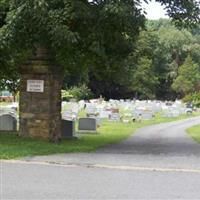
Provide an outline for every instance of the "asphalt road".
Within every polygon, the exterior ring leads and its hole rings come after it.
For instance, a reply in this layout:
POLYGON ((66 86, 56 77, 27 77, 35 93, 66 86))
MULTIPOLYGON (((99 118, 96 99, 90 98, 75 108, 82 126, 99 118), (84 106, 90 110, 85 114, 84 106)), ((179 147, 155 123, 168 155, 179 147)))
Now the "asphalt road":
POLYGON ((120 143, 101 149, 94 153, 66 154, 25 158, 19 161, 1 161, 1 194, 0 199, 18 199, 22 200, 29 199, 39 200, 44 199, 200 199, 200 145, 195 142, 186 134, 185 129, 196 124, 200 124, 200 117, 195 118, 182 121, 156 125, 144 128, 137 131, 134 136, 120 143))

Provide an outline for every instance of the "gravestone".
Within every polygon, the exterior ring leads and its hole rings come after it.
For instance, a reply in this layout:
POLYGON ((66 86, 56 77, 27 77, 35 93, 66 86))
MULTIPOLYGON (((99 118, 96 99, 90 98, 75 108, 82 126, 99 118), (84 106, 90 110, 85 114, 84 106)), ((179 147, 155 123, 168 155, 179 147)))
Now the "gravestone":
POLYGON ((141 117, 142 116, 142 112, 144 112, 140 109, 135 109, 133 112, 133 118, 137 119, 141 117))
POLYGON ((191 108, 187 108, 186 110, 185 108, 185 112, 187 115, 191 115, 193 112, 193 110, 191 108))
POLYGON ((78 127, 79 131, 84 132, 96 132, 97 130, 97 122, 95 118, 80 118, 79 121, 78 127))
POLYGON ((111 111, 103 110, 99 112, 99 118, 104 119, 108 119, 110 114, 111 114, 111 111))
POLYGON ((109 116, 109 121, 118 122, 120 121, 120 114, 118 113, 111 113, 109 116))
POLYGON ((25 137, 40 138, 56 142, 61 138, 61 97, 62 75, 61 68, 55 65, 51 55, 49 55, 46 49, 47 48, 37 47, 34 57, 30 58, 29 61, 20 67, 21 78, 20 87, 20 103, 19 107, 20 111, 20 126, 19 135, 25 137))
POLYGON ((62 114, 62 118, 66 120, 73 120, 73 121, 77 119, 78 115, 77 117, 78 114, 71 111, 73 110, 66 110, 68 111, 64 111, 62 114))
POLYGON ((75 121, 71 120, 63 120, 62 118, 61 127, 62 129, 61 134, 62 138, 67 139, 74 139, 75 137, 75 121))
POLYGON ((164 117, 170 118, 177 117, 181 114, 180 113, 178 110, 169 108, 170 109, 165 110, 164 113, 164 117))
POLYGON ((112 113, 119 113, 119 109, 117 108, 112 108, 110 109, 112 113))
POLYGON ((151 120, 152 119, 154 115, 153 116, 153 112, 149 111, 144 111, 142 114, 142 119, 147 120, 151 120))
POLYGON ((88 115, 93 114, 95 115, 96 114, 96 110, 95 106, 91 104, 87 104, 86 108, 86 112, 88 115))
POLYGON ((163 114, 163 117, 169 118, 173 117, 172 111, 171 113, 169 110, 165 110, 163 114))
POLYGON ((13 116, 9 114, 2 114, 4 115, 0 115, 0 131, 17 131, 17 119, 13 116))
POLYGON ((1 107, 0 110, 0 115, 7 114, 16 115, 16 110, 15 110, 12 108, 5 107, 1 107))

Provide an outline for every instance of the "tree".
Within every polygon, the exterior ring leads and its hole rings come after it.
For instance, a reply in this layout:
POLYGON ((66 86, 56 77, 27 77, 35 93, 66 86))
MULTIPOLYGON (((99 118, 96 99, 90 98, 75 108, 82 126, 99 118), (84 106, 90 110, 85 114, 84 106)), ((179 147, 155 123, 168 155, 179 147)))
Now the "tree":
MULTIPOLYGON (((96 59, 96 56, 103 55, 119 57, 121 55, 127 55, 127 51, 121 52, 119 47, 119 41, 124 42, 133 38, 138 34, 140 28, 144 26, 144 16, 139 6, 142 1, 138 0, 111 0, 107 1, 103 0, 51 0, 47 1, 43 0, 20 0, 10 1, 0 0, 0 7, 3 11, 0 19, 5 23, 6 16, 6 26, 3 27, 1 39, 1 43, 6 41, 6 45, 15 50, 14 53, 29 49, 36 43, 43 43, 54 52, 58 61, 69 68, 76 65, 77 61, 82 60, 86 61, 91 60, 91 55, 96 55, 92 60, 96 59)), ((189 22, 194 24, 199 22, 199 2, 195 0, 189 1, 185 0, 181 1, 161 0, 156 0, 165 6, 169 15, 175 20, 185 24, 189 22)))
POLYGON ((179 68, 178 73, 179 74, 172 85, 173 89, 177 92, 178 92, 182 95, 186 95, 186 94, 195 92, 199 92, 200 88, 200 67, 196 64, 193 61, 191 57, 192 56, 188 56, 185 61, 183 65, 179 68))
POLYGON ((155 97, 155 90, 157 83, 158 85, 158 80, 152 68, 152 61, 145 57, 141 57, 143 58, 140 58, 136 69, 135 68, 135 72, 133 74, 133 80, 132 87, 136 93, 138 95, 136 95, 137 97, 140 96, 144 99, 154 99, 155 97))
MULTIPOLYGON (((170 22, 170 20, 157 20, 155 21, 151 20, 147 22, 147 31, 140 31, 140 35, 135 45, 135 47, 130 60, 129 64, 132 65, 133 73, 132 71, 133 76, 138 71, 134 68, 139 65, 138 60, 145 57, 151 60, 151 70, 153 75, 157 80, 154 86, 155 90, 150 90, 153 95, 158 99, 175 99, 177 94, 172 90, 171 85, 178 75, 178 69, 183 63, 188 54, 190 54, 195 62, 199 64, 199 44, 198 35, 196 36, 192 35, 188 30, 184 29, 179 29, 175 27, 173 23, 170 22)), ((134 86, 132 89, 137 87, 136 80, 135 82, 133 78, 134 86)), ((146 84, 142 87, 150 87, 150 85, 146 84)), ((141 72, 141 78, 139 75, 136 77, 143 79, 141 72)), ((139 85, 143 84, 140 80, 139 85)), ((141 69, 137 67, 139 70, 141 69)))
POLYGON ((168 97, 172 98, 176 95, 172 89, 171 90, 171 85, 178 75, 178 70, 179 68, 183 63, 187 55, 187 52, 185 52, 185 47, 193 42, 193 38, 194 39, 192 35, 188 30, 184 29, 179 29, 172 25, 171 26, 165 27, 161 27, 158 31, 159 42, 159 46, 158 47, 160 52, 162 52, 162 57, 164 56, 163 64, 162 64, 165 69, 165 73, 162 81, 163 85, 159 88, 165 88, 165 92, 168 96, 168 97))
POLYGON ((196 24, 195 25, 199 24, 200 18, 200 2, 197 0, 189 0, 191 1, 185 0, 178 1, 168 0, 157 0, 155 1, 162 3, 160 4, 167 6, 165 7, 168 14, 173 20, 177 25, 184 25, 188 26, 192 25, 196 24))
POLYGON ((128 76, 127 76, 130 83, 129 88, 130 91, 138 98, 155 98, 155 94, 156 92, 155 87, 159 84, 159 80, 157 75, 156 73, 157 61, 158 53, 157 49, 158 45, 158 39, 157 35, 154 31, 150 31, 148 30, 146 31, 141 31, 137 41, 135 44, 135 47, 133 51, 127 60, 127 64, 131 70, 129 70, 130 75, 128 76))
POLYGON ((17 71, 13 71, 12 73, 11 71, 12 75, 10 75, 7 77, 5 76, 1 77, 0 82, 0 87, 2 90, 6 89, 10 91, 11 92, 12 92, 14 99, 15 102, 16 100, 16 96, 19 91, 20 82, 20 78, 18 73, 15 72, 17 71))

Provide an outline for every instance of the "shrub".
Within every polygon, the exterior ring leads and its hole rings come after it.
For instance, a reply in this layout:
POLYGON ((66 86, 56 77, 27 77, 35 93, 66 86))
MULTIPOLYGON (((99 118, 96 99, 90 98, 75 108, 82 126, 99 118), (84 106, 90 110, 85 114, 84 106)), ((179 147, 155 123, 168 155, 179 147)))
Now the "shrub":
POLYGON ((72 95, 68 92, 70 91, 64 90, 61 91, 62 97, 63 102, 64 101, 69 101, 72 97, 73 99, 73 95, 72 95))
POLYGON ((93 96, 91 91, 84 83, 83 85, 77 86, 72 87, 67 90, 62 90, 62 100, 68 101, 69 100, 72 98, 75 98, 77 100, 86 100, 92 98, 92 96, 93 96))
POLYGON ((183 99, 183 102, 187 103, 192 102, 194 106, 199 107, 200 107, 200 92, 191 94, 186 95, 183 99))

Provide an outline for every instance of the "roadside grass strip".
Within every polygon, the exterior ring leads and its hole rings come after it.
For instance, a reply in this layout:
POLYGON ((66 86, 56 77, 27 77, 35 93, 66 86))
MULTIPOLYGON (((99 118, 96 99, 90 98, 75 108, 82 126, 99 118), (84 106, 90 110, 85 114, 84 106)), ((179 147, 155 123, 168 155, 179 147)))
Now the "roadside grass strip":
POLYGON ((200 143, 200 125, 197 125, 192 127, 188 129, 187 128, 187 132, 196 142, 200 143))

